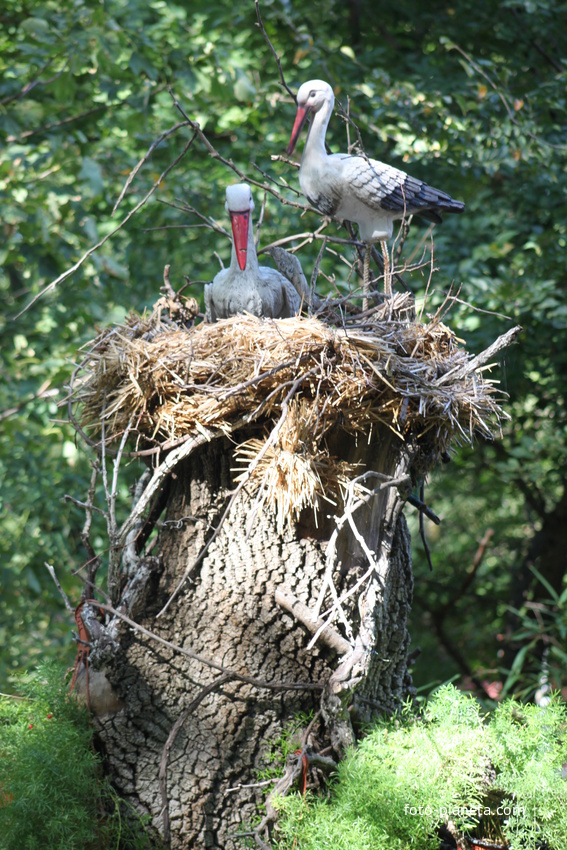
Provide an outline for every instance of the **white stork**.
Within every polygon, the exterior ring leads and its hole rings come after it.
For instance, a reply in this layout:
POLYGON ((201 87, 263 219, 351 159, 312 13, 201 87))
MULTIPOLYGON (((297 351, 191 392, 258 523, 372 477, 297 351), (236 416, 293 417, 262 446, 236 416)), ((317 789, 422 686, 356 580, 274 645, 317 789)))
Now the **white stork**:
POLYGON ((434 188, 396 168, 370 158, 345 154, 326 154, 325 135, 334 105, 334 95, 330 84, 320 80, 311 80, 300 86, 297 96, 297 113, 287 153, 292 154, 307 116, 313 115, 302 157, 299 173, 300 186, 309 203, 325 215, 354 222, 358 225, 361 240, 367 243, 364 266, 364 282, 365 302, 369 281, 371 244, 381 241, 385 265, 385 288, 389 291, 387 239, 392 237, 394 221, 410 214, 417 214, 435 223, 442 222, 442 213, 461 213, 465 203, 452 199, 447 193, 434 188))
POLYGON ((229 268, 221 270, 210 284, 205 284, 204 295, 207 321, 211 322, 246 311, 258 317, 287 318, 298 314, 301 306, 301 298, 291 282, 278 271, 269 267, 259 265, 254 240, 251 214, 255 209, 249 184, 241 183, 227 187, 225 208, 230 217, 233 235, 231 261, 229 268))

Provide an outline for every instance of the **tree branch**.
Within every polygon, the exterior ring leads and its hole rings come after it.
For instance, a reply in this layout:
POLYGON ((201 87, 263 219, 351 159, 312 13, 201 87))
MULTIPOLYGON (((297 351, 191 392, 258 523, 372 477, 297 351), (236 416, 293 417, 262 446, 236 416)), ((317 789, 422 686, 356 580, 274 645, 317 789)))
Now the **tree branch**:
POLYGON ((160 137, 152 142, 146 153, 130 173, 122 190, 112 210, 111 214, 113 216, 139 170, 148 159, 155 148, 157 148, 159 144, 182 127, 187 126, 187 122, 183 121, 170 128, 160 135, 160 137))
POLYGON ((4 106, 13 101, 24 97, 38 85, 47 85, 62 74, 67 65, 69 60, 66 61, 61 71, 60 71, 48 80, 44 81, 40 80, 41 74, 57 59, 61 56, 63 51, 62 50, 48 59, 42 66, 31 80, 25 84, 19 92, 7 96, 0 100, 0 105, 4 106))
POLYGON ((75 611, 74 607, 71 603, 67 595, 63 589, 57 577, 53 566, 45 562, 44 565, 49 572, 60 594, 68 611, 74 615, 75 611))
POLYGON ((255 5, 258 22, 257 25, 261 30, 262 34, 275 58, 278 67, 281 83, 286 90, 295 102, 296 101, 296 97, 293 92, 287 84, 285 80, 280 59, 267 34, 261 17, 260 11, 259 0, 255 0, 255 5))
POLYGON ((325 624, 323 620, 313 618, 313 614, 307 605, 301 603, 299 599, 286 588, 278 588, 275 592, 275 600, 278 605, 288 612, 299 622, 306 627, 311 634, 315 634, 321 628, 321 640, 341 656, 351 651, 351 646, 349 642, 333 629, 328 626, 325 629, 325 624))
POLYGON ((49 389, 51 382, 52 381, 49 379, 43 383, 39 390, 30 397, 12 408, 6 409, 0 412, 0 422, 20 412, 28 405, 39 399, 51 398, 56 396, 59 394, 59 390, 55 388, 49 389))
POLYGON ((191 119, 185 111, 175 95, 171 87, 168 88, 169 92, 175 106, 204 145, 211 157, 217 160, 227 167, 231 169, 241 180, 268 192, 284 205, 293 207, 303 211, 310 210, 318 213, 318 211, 306 204, 301 204, 290 200, 273 188, 267 181, 261 182, 256 180, 237 167, 233 161, 222 156, 212 144, 202 130, 198 122, 191 119))
POLYGON ((449 381, 459 381, 474 373, 491 359, 499 352, 512 344, 523 330, 521 326, 516 326, 500 336, 484 351, 463 365, 458 366, 441 376, 435 383, 436 386, 440 386, 449 381))
POLYGON ((168 167, 163 172, 143 198, 124 218, 117 227, 106 235, 103 239, 86 251, 80 259, 69 269, 36 294, 28 303, 14 318, 16 319, 29 309, 42 297, 55 289, 61 283, 77 271, 87 259, 128 223, 128 222, 146 202, 173 168, 180 162, 193 143, 196 137, 196 133, 193 133, 191 139, 187 142, 182 151, 168 167))

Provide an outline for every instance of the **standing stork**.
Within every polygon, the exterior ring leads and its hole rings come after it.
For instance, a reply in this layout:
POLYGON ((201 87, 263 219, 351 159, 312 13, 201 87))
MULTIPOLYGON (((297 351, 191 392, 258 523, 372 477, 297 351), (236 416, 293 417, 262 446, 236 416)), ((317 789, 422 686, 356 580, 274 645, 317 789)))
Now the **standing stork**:
POLYGON ((320 80, 311 80, 301 85, 297 95, 297 113, 287 153, 293 152, 305 121, 312 114, 312 119, 302 157, 299 173, 300 186, 309 203, 325 215, 354 222, 358 225, 361 240, 366 243, 363 280, 364 300, 366 304, 369 281, 371 245, 380 241, 384 258, 385 292, 391 294, 388 270, 388 251, 386 241, 392 237, 394 221, 410 214, 417 214, 435 223, 442 222, 442 213, 460 213, 465 208, 463 203, 396 168, 366 157, 347 154, 326 154, 325 135, 334 105, 334 95, 330 84, 320 80))
POLYGON ((246 311, 258 317, 286 318, 298 315, 301 305, 301 297, 288 279, 278 271, 269 267, 259 265, 254 240, 251 214, 254 207, 250 186, 244 183, 227 186, 225 208, 230 217, 233 235, 231 261, 229 268, 221 270, 210 284, 205 284, 204 295, 207 321, 211 322, 246 311))

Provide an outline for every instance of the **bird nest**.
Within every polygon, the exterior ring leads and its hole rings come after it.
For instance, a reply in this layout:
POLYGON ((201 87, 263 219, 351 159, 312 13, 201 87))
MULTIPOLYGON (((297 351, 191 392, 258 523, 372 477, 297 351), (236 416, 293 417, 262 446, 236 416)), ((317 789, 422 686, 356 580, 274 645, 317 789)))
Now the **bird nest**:
POLYGON ((103 330, 88 347, 74 378, 71 396, 78 427, 92 443, 109 446, 127 438, 134 454, 163 453, 191 437, 210 439, 226 433, 237 443, 236 460, 240 477, 250 477, 266 502, 276 507, 280 524, 307 507, 317 508, 321 499, 335 500, 354 469, 329 454, 328 437, 338 431, 369 437, 375 429, 386 427, 400 439, 427 448, 429 467, 449 449, 454 440, 471 442, 475 433, 491 438, 504 417, 494 383, 478 369, 467 369, 471 358, 454 334, 441 320, 441 311, 426 322, 414 321, 410 297, 397 295, 388 316, 377 314, 363 329, 331 326, 317 317, 303 317, 275 320, 243 314, 209 324, 186 327, 162 316, 161 308, 143 316, 131 314, 123 324, 103 330), (251 435, 252 423, 264 426, 251 435))

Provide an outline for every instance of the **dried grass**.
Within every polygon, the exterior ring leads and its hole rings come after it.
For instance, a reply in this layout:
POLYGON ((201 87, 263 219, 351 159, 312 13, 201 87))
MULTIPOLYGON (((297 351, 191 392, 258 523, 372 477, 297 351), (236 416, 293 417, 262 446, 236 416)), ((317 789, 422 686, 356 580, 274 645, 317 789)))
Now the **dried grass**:
MULTIPOLYGON (((375 319, 368 331, 333 327, 316 318, 299 317, 274 321, 243 315, 186 329, 162 318, 159 311, 144 317, 131 315, 125 324, 103 331, 89 347, 72 391, 83 429, 100 436, 102 420, 107 444, 118 438, 132 421, 136 448, 161 447, 165 449, 187 436, 220 429, 229 435, 246 423, 263 420, 270 430, 286 408, 287 419, 253 471, 263 500, 276 506, 281 521, 307 506, 317 507, 321 497, 334 500, 352 471, 328 455, 325 437, 334 428, 351 433, 366 433, 379 423, 392 429, 401 439, 425 439, 437 457, 448 450, 453 440, 471 441, 475 433, 491 438, 504 418, 493 383, 478 372, 452 380, 448 373, 460 374, 470 358, 453 332, 440 321, 441 311, 425 324, 409 319, 409 300, 397 295, 391 318, 375 319), (292 384, 297 384, 293 401, 287 398, 292 384)), ((243 475, 266 441, 253 439, 242 444, 235 453, 243 475)))
POLYGON ((290 402, 287 416, 274 444, 269 444, 265 450, 269 434, 264 439, 252 438, 239 445, 235 453, 235 459, 239 465, 233 471, 239 473, 235 481, 246 480, 252 467, 253 461, 261 455, 261 459, 254 466, 251 478, 251 487, 260 493, 258 501, 260 509, 265 503, 275 511, 278 531, 282 531, 285 524, 293 519, 299 520, 302 509, 310 507, 315 511, 315 520, 322 501, 336 505, 354 472, 355 466, 331 456, 326 447, 314 439, 311 419, 312 409, 310 403, 305 398, 290 402))

